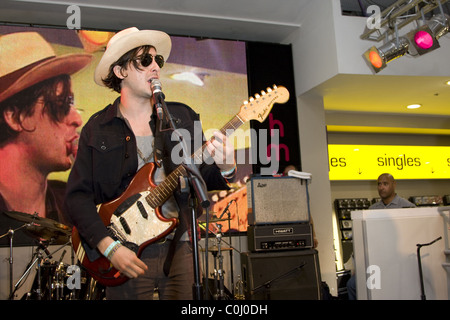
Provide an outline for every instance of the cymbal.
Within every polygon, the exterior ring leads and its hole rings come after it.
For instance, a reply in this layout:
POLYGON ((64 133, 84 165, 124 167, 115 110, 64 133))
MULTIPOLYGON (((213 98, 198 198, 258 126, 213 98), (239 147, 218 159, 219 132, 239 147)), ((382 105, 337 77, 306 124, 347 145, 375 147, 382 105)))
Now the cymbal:
MULTIPOLYGON (((211 223, 220 222, 231 220, 230 218, 219 218, 221 219, 217 218, 219 217, 213 216, 209 218, 209 222, 211 223)), ((205 218, 200 220, 199 218, 199 221, 201 223, 206 223, 206 216, 205 218)))
POLYGON ((70 233, 45 227, 34 225, 30 225, 25 228, 25 233, 29 236, 36 239, 41 241, 43 240, 51 244, 57 245, 62 244, 68 243, 70 240, 70 233))
MULTIPOLYGON (((215 244, 214 246, 208 248, 208 251, 215 252, 219 251, 218 250, 218 248, 215 244)), ((232 250, 232 248, 226 247, 222 248, 221 246, 221 251, 228 251, 232 250)), ((205 249, 202 249, 202 251, 205 251, 205 249)))
POLYGON ((14 211, 3 211, 4 214, 11 218, 21 222, 30 223, 38 226, 45 227, 49 229, 69 233, 70 235, 71 228, 54 220, 47 218, 37 216, 37 214, 32 215, 30 214, 14 211))
POLYGON ((208 221, 212 223, 216 222, 227 221, 232 219, 226 218, 220 218, 220 219, 216 217, 213 217, 208 221))

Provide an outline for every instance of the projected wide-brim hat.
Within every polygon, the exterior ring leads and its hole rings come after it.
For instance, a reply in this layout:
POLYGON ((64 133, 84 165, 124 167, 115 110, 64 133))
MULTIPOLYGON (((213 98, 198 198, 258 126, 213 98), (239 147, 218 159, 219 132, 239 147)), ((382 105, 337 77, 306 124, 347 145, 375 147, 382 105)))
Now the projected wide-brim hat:
POLYGON ((0 103, 25 89, 48 79, 65 74, 71 75, 82 69, 91 62, 92 56, 88 54, 71 54, 56 56, 52 47, 38 32, 20 32, 0 36, 0 103))
POLYGON ((95 71, 94 80, 99 86, 104 86, 102 79, 106 78, 110 70, 110 66, 126 53, 131 50, 141 46, 148 45, 155 47, 157 52, 164 57, 166 62, 170 53, 172 44, 169 35, 164 32, 155 30, 140 30, 135 27, 131 27, 118 32, 109 41, 106 50, 99 63, 95 71))

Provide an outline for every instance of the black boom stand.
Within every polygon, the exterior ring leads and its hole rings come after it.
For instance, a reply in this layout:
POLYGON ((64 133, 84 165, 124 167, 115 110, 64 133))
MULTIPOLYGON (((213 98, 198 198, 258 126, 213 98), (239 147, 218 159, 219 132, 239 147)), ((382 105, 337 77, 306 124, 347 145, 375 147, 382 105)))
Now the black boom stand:
POLYGON ((253 294, 257 292, 263 288, 265 289, 265 299, 267 300, 271 300, 271 294, 270 292, 272 283, 277 281, 292 274, 298 270, 302 269, 306 264, 306 262, 302 262, 300 265, 276 277, 269 280, 258 286, 254 288, 251 292, 253 294))
POLYGON ((428 243, 422 244, 416 244, 417 248, 417 256, 419 272, 420 281, 421 295, 421 300, 426 300, 423 277, 422 266, 421 260, 420 249, 425 246, 429 246, 433 244, 437 241, 442 239, 442 237, 441 236, 428 243))
POLYGON ((184 193, 189 193, 189 204, 191 215, 191 227, 193 246, 193 255, 194 277, 193 292, 195 300, 201 300, 203 296, 202 287, 200 279, 200 273, 198 247, 197 217, 196 212, 197 204, 200 204, 202 208, 207 208, 211 205, 207 195, 206 185, 199 171, 193 160, 193 159, 187 151, 188 149, 182 135, 180 133, 177 129, 174 121, 166 106, 164 99, 164 95, 162 94, 159 81, 155 79, 152 82, 152 88, 157 89, 153 91, 155 100, 155 104, 160 122, 161 126, 165 118, 175 136, 176 135, 179 142, 182 148, 183 156, 182 166, 186 169, 187 175, 188 176, 180 178, 180 191, 184 193))

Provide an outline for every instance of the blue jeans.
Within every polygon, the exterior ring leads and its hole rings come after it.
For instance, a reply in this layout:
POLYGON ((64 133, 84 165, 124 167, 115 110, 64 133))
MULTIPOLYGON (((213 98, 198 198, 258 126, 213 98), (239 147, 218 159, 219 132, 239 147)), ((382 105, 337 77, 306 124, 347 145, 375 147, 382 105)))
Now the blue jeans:
POLYGON ((129 280, 120 286, 106 288, 106 299, 111 300, 153 300, 154 289, 158 287, 159 297, 160 300, 193 300, 193 294, 192 286, 194 282, 193 257, 191 243, 188 241, 180 241, 177 245, 169 275, 167 277, 163 271, 164 264, 171 242, 170 240, 165 242, 152 244, 145 248, 141 255, 140 259, 146 263, 148 268, 145 274, 137 278, 129 280))

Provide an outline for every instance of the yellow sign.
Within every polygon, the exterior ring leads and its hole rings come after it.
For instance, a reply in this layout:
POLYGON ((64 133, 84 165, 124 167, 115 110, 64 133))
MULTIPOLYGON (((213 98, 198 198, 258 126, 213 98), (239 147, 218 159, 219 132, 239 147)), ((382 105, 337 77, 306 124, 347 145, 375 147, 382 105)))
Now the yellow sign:
POLYGON ((393 175, 395 179, 450 179, 450 147, 434 146, 407 146, 363 145, 328 145, 329 161, 329 174, 330 180, 376 180, 381 173, 389 173, 393 175))

